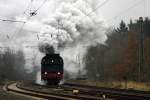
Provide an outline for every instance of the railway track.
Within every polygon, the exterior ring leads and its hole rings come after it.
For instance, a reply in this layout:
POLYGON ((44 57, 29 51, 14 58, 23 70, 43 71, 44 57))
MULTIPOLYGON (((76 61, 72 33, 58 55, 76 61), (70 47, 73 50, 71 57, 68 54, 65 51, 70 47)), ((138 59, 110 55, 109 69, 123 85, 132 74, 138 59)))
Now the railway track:
POLYGON ((23 95, 35 97, 40 98, 40 100, 43 99, 58 100, 108 100, 110 99, 105 99, 98 97, 86 95, 78 94, 79 95, 74 94, 66 93, 47 92, 41 91, 30 88, 31 89, 23 87, 20 86, 20 84, 19 86, 17 82, 12 82, 14 83, 10 83, 5 86, 6 90, 12 92, 18 93, 19 94, 23 94, 23 95))
POLYGON ((106 99, 107 98, 111 98, 117 100, 150 100, 150 92, 134 90, 120 89, 110 88, 106 88, 100 87, 102 88, 94 86, 89 86, 77 84, 70 83, 66 83, 61 87, 65 88, 74 89, 78 89, 82 92, 88 93, 90 95, 104 95, 106 99))
POLYGON ((43 99, 47 99, 64 100, 150 100, 150 92, 146 92, 133 90, 117 89, 109 88, 100 88, 92 86, 79 85, 79 84, 66 83, 63 85, 62 85, 60 89, 62 89, 62 90, 58 92, 54 91, 46 92, 48 91, 42 91, 42 89, 47 89, 47 88, 52 90, 55 87, 47 86, 42 86, 29 83, 28 84, 23 82, 23 83, 18 82, 20 83, 13 82, 15 83, 10 83, 5 86, 5 88, 9 91, 26 95, 36 97, 43 99), (73 95, 72 90, 78 90, 79 92, 78 94, 74 94, 73 95), (72 91, 70 92, 63 92, 65 91, 72 91), (22 85, 25 84, 26 86, 22 85))

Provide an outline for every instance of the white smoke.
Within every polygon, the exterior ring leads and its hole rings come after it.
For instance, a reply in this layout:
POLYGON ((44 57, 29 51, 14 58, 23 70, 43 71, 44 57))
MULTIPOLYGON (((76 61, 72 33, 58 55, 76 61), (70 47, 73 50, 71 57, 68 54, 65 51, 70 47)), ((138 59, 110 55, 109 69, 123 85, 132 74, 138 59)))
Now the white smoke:
POLYGON ((36 83, 41 85, 45 85, 47 83, 45 81, 41 80, 41 72, 38 72, 37 75, 36 79, 36 83))
POLYGON ((95 13, 93 12, 92 11, 92 7, 89 6, 91 5, 87 5, 85 1, 81 0, 71 1, 73 2, 68 2, 67 1, 65 2, 61 2, 55 12, 52 16, 46 19, 44 19, 43 24, 44 26, 42 30, 39 35, 40 39, 40 44, 49 44, 49 45, 54 47, 57 53, 58 51, 64 59, 64 66, 66 71, 74 75, 76 75, 80 69, 84 73, 85 73, 84 68, 82 61, 82 59, 85 53, 88 46, 95 45, 99 43, 104 43, 107 38, 105 34, 105 28, 104 24, 103 19, 95 13), (77 61, 77 57, 79 58, 77 61))
MULTIPOLYGON (((55 48, 56 52, 60 53, 64 60, 64 63, 65 71, 69 72, 69 75, 71 75, 75 78, 79 71, 80 70, 82 70, 82 74, 86 73, 86 70, 84 70, 84 64, 82 61, 82 59, 85 53, 87 48, 92 45, 96 45, 99 43, 104 43, 107 38, 105 34, 105 24, 103 19, 100 13, 93 12, 94 7, 96 7, 96 2, 94 2, 98 0, 86 0, 86 2, 83 0, 47 0, 47 3, 38 11, 37 15, 32 17, 28 19, 29 15, 27 16, 22 15, 18 16, 25 7, 21 10, 21 6, 18 12, 14 10, 13 18, 19 21, 27 21, 21 31, 18 31, 22 25, 22 23, 18 24, 18 23, 10 25, 10 26, 6 24, 7 25, 1 25, 4 30, 3 26, 7 26, 7 32, 3 31, 4 35, 1 35, 0 39, 6 41, 7 46, 9 44, 15 48, 19 49, 23 49, 24 51, 26 62, 26 67, 25 69, 29 71, 27 72, 32 72, 33 70, 34 69, 38 67, 40 73, 40 69, 41 65, 40 66, 41 58, 45 55, 38 51, 38 44, 42 45, 49 44, 49 46, 53 46, 55 48), (7 38, 5 33, 9 33, 9 38, 8 36, 7 38)), ((32 0, 35 2, 40 2, 38 5, 39 7, 41 3, 41 0, 32 0)), ((37 8, 36 4, 34 4, 35 8, 37 8)), ((17 10, 19 8, 15 6, 14 6, 17 10)), ((40 79, 39 75, 38 73, 38 79, 40 79)), ((28 14, 30 9, 28 9, 28 13, 25 14, 28 14)), ((5 45, 4 42, 3 45, 5 45)), ((19 0, 14 0, 17 1, 19 0)), ((19 2, 20 3, 23 1, 19 2)))

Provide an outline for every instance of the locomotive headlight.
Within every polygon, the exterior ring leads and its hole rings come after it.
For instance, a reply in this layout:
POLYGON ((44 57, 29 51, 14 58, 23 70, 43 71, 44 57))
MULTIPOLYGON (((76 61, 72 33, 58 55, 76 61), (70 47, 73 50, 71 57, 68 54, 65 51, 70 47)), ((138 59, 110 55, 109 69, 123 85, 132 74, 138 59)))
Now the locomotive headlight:
POLYGON ((43 73, 46 75, 47 75, 47 72, 43 73))
POLYGON ((60 75, 62 73, 59 72, 56 74, 60 75))

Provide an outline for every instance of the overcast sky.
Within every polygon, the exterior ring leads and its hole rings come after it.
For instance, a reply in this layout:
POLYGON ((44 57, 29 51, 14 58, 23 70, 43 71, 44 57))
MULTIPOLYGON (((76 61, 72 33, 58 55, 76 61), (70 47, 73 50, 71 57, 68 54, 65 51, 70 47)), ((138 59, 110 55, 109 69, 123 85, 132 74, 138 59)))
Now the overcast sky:
MULTIPOLYGON (((126 20, 131 18, 135 19, 139 17, 140 16, 150 16, 150 0, 108 0, 108 2, 104 5, 98 9, 96 10, 99 12, 103 15, 103 17, 109 25, 116 24, 122 19, 126 20), (127 9, 130 8, 131 6, 131 9, 127 9), (134 7, 132 6, 135 5, 134 7), (121 14, 119 13, 122 12, 121 14)), ((6 19, 15 17, 15 16, 19 15, 26 9, 28 5, 31 0, 0 0, 0 7, 1 11, 0 12, 0 18, 6 18, 6 19)), ((49 9, 51 5, 53 1, 60 1, 58 0, 47 0, 47 1, 44 5, 39 11, 38 17, 40 16, 44 17, 46 14, 49 15, 48 12, 51 10, 49 9)), ((33 0, 31 1, 36 1, 33 6, 32 8, 33 8, 37 9, 44 0, 33 0)), ((95 8, 99 6, 99 5, 105 1, 106 0, 94 0, 92 1, 96 1, 95 8)), ((89 3, 89 0, 85 0, 89 3)), ((63 0, 66 1, 68 0, 63 0)), ((1 21, 0 23, 2 23, 1 21)))
POLYGON ((118 22, 122 19, 127 21, 131 18, 135 20, 136 19, 140 17, 141 16, 150 16, 150 0, 109 0, 104 6, 100 8, 101 11, 104 17, 107 21, 110 24, 108 25, 114 24, 118 24, 118 22))
MULTIPOLYGON (((106 23, 107 24, 111 26, 115 25, 116 27, 118 24, 122 19, 126 21, 127 23, 131 18, 134 20, 138 19, 141 16, 150 16, 150 0, 108 0, 102 7, 98 7, 106 0, 86 0, 86 2, 93 5, 93 9, 97 9, 94 11, 96 12, 103 16, 103 19, 105 19, 106 23)), ((3 19, 11 19, 15 20, 18 16, 29 16, 29 10, 34 10, 40 7, 44 0, 4 0, 0 0, 0 18, 3 19), (26 14, 23 14, 23 13, 31 1, 33 1, 33 4, 25 11, 27 11, 26 14)), ((52 15, 57 6, 58 2, 67 1, 76 1, 74 0, 46 0, 45 4, 38 10, 37 15, 31 18, 30 21, 35 21, 34 25, 30 25, 33 26, 38 26, 33 28, 29 26, 31 30, 31 28, 37 31, 40 31, 40 26, 37 21, 39 21, 52 15)), ((15 35, 16 31, 18 31, 18 28, 23 24, 21 23, 16 23, 6 22, 0 21, 0 35, 4 33, 5 33, 5 35, 9 34, 11 36, 15 35)), ((10 37, 8 37, 5 36, 5 41, 10 37)), ((4 39, 1 35, 0 39, 2 40, 4 39)), ((21 35, 26 35, 24 34, 18 34, 21 35)))

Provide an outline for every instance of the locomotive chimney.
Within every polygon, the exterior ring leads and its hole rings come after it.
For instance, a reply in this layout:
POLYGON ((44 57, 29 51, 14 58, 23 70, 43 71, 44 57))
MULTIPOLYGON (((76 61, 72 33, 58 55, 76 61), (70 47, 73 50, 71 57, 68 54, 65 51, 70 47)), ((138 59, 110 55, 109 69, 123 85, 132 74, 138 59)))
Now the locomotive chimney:
POLYGON ((60 56, 60 54, 54 54, 56 53, 50 54, 52 53, 46 53, 46 56, 60 56))

